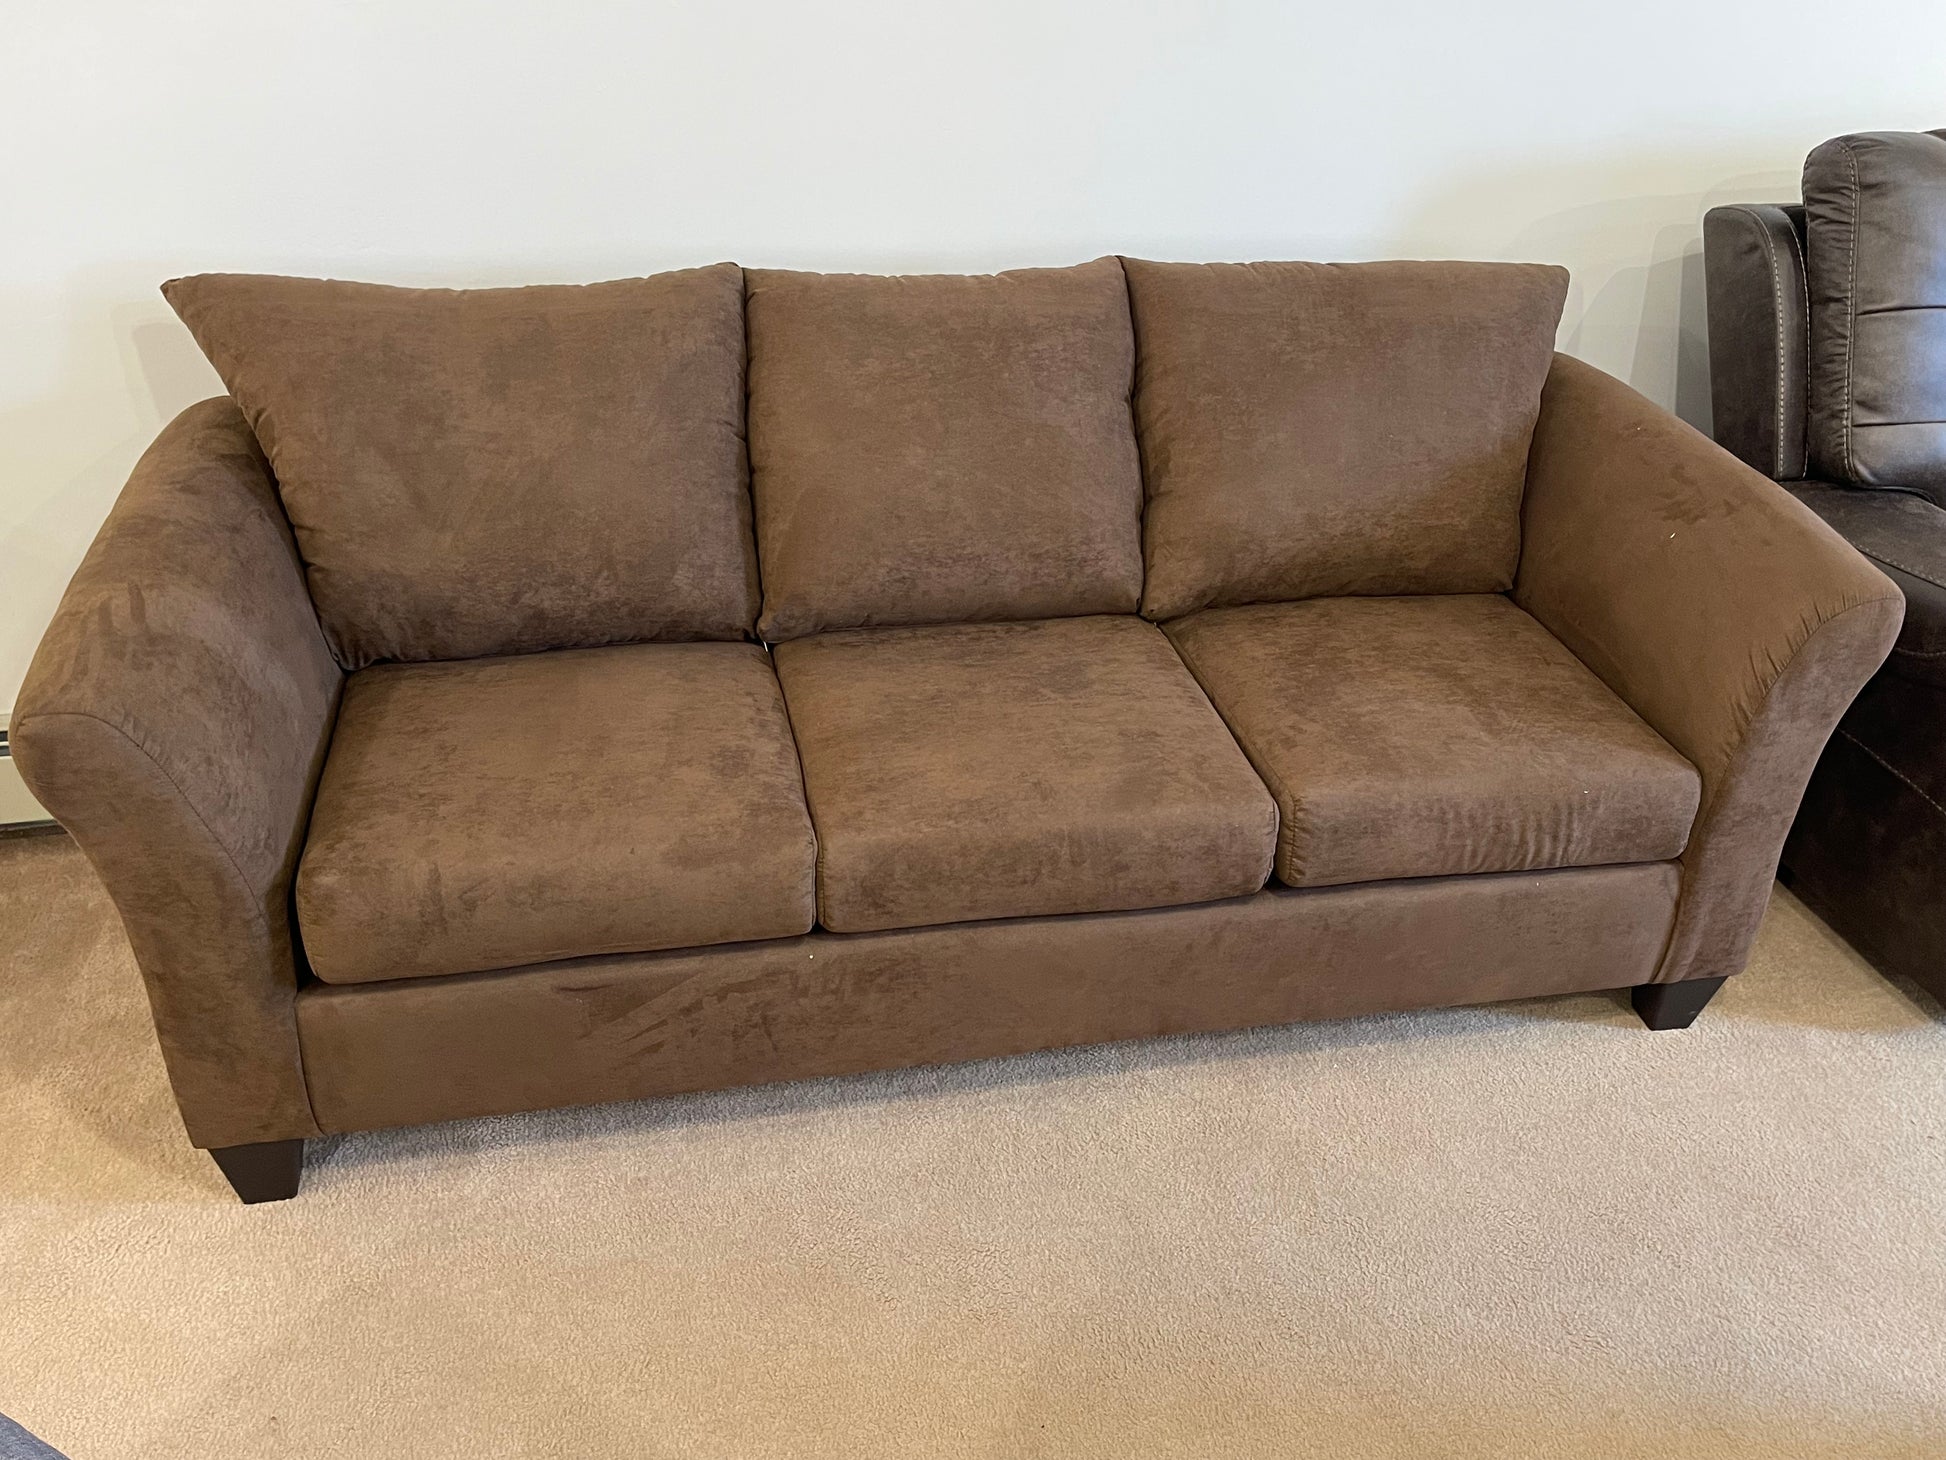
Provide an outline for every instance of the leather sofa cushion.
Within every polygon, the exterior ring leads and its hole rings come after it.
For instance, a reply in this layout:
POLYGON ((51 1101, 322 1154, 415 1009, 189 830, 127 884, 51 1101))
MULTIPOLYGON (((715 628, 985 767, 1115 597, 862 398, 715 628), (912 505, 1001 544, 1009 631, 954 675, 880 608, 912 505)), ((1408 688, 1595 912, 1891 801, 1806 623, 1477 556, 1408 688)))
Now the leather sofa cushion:
POLYGON ((1859 485, 1915 488, 1946 504, 1946 133, 1886 132, 1841 136, 1814 149, 1803 170, 1809 306, 1809 445, 1813 474, 1859 485))
POLYGON ((1140 467, 1128 409, 1134 349, 1121 266, 1111 258, 1073 268, 1019 270, 992 276, 885 277, 749 270, 750 444, 764 597, 760 634, 772 642, 841 627, 1014 619, 1134 610, 1142 587, 1140 467))
POLYGON ((1906 611, 1898 637, 1885 664, 1885 674, 1946 689, 1946 511, 1917 495, 1897 490, 1866 490, 1830 483, 1792 483, 1791 493, 1888 575, 1905 595, 1906 611))
POLYGON ((1216 713, 1159 630, 1131 615, 1006 624, 846 631, 780 644, 774 652, 804 767, 806 789, 819 839, 818 899, 822 926, 848 932, 1007 917, 1093 912, 1202 902, 1257 891, 1268 878, 1276 833, 1276 807, 1216 713))
POLYGON ((759 645, 699 644, 612 647, 443 664, 375 667, 349 678, 296 880, 297 922, 313 972, 336 984, 457 973, 597 954, 801 935, 813 925, 815 847, 788 723, 774 673, 759 645))
POLYGON ((1205 611, 1169 626, 1171 636, 1277 797, 1282 823, 1276 875, 1296 886, 1661 860, 1681 855, 1698 808, 1698 773, 1537 622, 1499 594, 1408 598, 1343 598, 1205 611))
POLYGON ((1147 479, 1145 615, 1163 620, 1201 607, 1341 594, 1466 593, 1505 590, 1514 579, 1526 458, 1565 296, 1567 272, 1553 266, 1406 262, 1341 265, 1308 263, 1168 264, 1125 260, 1138 345, 1135 409, 1147 479))
POLYGON ((382 660, 435 660, 618 642, 748 637, 758 594, 743 439, 743 339, 740 269, 726 265, 593 285, 452 291, 261 276, 209 275, 174 280, 163 289, 243 410, 272 464, 326 634, 340 662, 351 669, 382 660))

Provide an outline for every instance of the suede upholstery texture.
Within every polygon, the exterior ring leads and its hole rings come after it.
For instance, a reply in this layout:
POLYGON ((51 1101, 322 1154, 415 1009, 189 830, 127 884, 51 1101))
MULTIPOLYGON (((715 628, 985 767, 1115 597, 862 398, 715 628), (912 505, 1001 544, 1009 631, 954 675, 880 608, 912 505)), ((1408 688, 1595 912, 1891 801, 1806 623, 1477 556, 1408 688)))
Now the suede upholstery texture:
POLYGON ((1155 626, 1128 615, 1003 624, 843 631, 779 644, 774 655, 797 739, 818 846, 819 923, 831 931, 850 932, 994 918, 1079 913, 1191 903, 1255 893, 1269 877, 1277 829, 1276 807, 1197 684, 1155 626))
POLYGON ((1481 266, 1130 268, 1108 261, 976 279, 869 280, 753 272, 747 300, 753 516, 744 490, 743 277, 732 267, 585 289, 450 294, 274 280, 189 280, 171 290, 243 403, 207 402, 171 425, 144 459, 63 601, 22 694, 13 731, 28 783, 89 853, 126 919, 190 1137, 204 1146, 1241 1024, 1726 974, 1742 967, 1790 816, 1833 723, 1894 642, 1898 590, 1791 497, 1613 379, 1557 356, 1535 403, 1525 384, 1560 306, 1559 271, 1481 266), (1267 888, 1284 821, 1288 877, 1356 885, 1267 888), (768 654, 750 633, 761 561, 768 654), (1149 474, 1146 604, 1139 425, 1149 474), (1136 613, 1203 610, 1162 630, 1136 613), (1254 522, 1267 557, 1233 540, 1254 522))
POLYGON ((350 676, 296 884, 297 913, 313 971, 329 983, 441 975, 593 954, 791 936, 812 928, 815 847, 788 720, 767 654, 757 645, 696 643, 626 646, 434 665, 382 665, 350 676))
POLYGON ((1659 981, 1716 976, 1741 970, 1763 912, 1781 846, 1812 768, 1845 707, 1887 656, 1900 627, 1904 603, 1895 586, 1790 494, 1621 382, 1569 357, 1555 357, 1531 454, 1516 599, 1702 774, 1701 807, 1683 859, 1685 890, 1659 981))
POLYGON ((731 264, 593 285, 468 290, 420 289, 264 276, 208 275, 170 281, 163 290, 246 414, 272 464, 328 638, 347 669, 383 660, 440 660, 619 642, 748 637, 758 603, 743 428, 744 352, 740 269, 731 264))
POLYGON ((1292 886, 1666 860, 1681 855, 1700 797, 1697 772, 1539 624, 1500 594, 1336 599, 1206 610, 1168 625, 1168 632, 1276 796, 1282 819, 1276 875, 1292 886))
POLYGON ((1245 899, 1136 912, 995 921, 587 960, 482 975, 355 986, 311 985, 297 1001, 304 1052, 320 1120, 329 1131, 352 1130, 1012 1054, 1034 1049, 1630 985, 1650 978, 1669 931, 1679 876, 1671 863, 1414 881, 1323 889, 1272 888, 1245 899))
POLYGON ((749 434, 764 595, 761 636, 772 643, 824 630, 863 626, 1026 619, 1134 611, 1142 591, 1142 470, 1128 413, 1135 351, 1121 264, 1111 257, 1073 268, 1018 270, 991 276, 874 276, 748 271, 749 434))
POLYGON ((302 568, 259 447, 238 408, 225 398, 194 405, 169 425, 142 457, 71 583, 34 657, 9 727, 13 753, 28 787, 79 843, 114 898, 143 974, 168 1070, 189 1136, 199 1145, 220 1146, 316 1134, 297 1039, 293 1002, 300 975, 289 918, 289 890, 342 685, 305 588, 302 568))
POLYGON ((1135 408, 1147 483, 1145 615, 1162 620, 1208 606, 1350 594, 1435 594, 1503 591, 1511 586, 1520 548, 1519 517, 1526 458, 1568 283, 1566 271, 1553 266, 1400 262, 1341 265, 1308 263, 1167 264, 1125 260, 1138 345, 1135 408))

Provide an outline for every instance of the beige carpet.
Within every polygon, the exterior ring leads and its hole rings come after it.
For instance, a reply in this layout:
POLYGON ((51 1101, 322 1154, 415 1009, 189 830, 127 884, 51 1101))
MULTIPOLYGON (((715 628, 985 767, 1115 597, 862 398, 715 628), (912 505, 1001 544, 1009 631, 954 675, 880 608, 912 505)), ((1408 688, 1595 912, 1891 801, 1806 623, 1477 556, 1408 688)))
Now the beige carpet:
POLYGON ((1048 1055, 972 1066, 349 1138, 317 1154, 296 1203, 243 1209, 178 1131, 131 959, 105 897, 65 838, 0 841, 0 1408, 78 1460, 269 1457, 1374 1456, 1881 1457, 1946 1455, 1946 1015, 1919 995, 1881 980, 1781 892, 1753 964, 1688 1033, 1650 1035, 1618 999, 1587 997, 1048 1055))

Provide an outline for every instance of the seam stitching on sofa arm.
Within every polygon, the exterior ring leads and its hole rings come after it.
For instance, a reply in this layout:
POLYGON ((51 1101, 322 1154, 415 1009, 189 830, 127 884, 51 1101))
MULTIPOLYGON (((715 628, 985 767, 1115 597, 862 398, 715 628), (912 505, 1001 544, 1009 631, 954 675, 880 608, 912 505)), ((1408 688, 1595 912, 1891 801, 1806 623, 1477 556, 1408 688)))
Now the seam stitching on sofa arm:
POLYGON ((1943 806, 1908 776, 1841 725, 1836 733, 1852 744, 1859 750, 1904 784, 1942 816, 1946 816, 1946 806, 1943 806))
POLYGON ((1765 685, 1753 711, 1738 730, 1734 742, 1717 775, 1704 774, 1703 797, 1699 804, 1688 845, 1682 855, 1682 881, 1670 934, 1653 982, 1669 982, 1663 975, 1681 934, 1693 949, 1700 935, 1685 922, 1699 864, 1691 862, 1691 855, 1697 851, 1698 833, 1720 805, 1722 786, 1736 779, 1743 758, 1750 753, 1750 728, 1756 724, 1777 685, 1794 669, 1804 653, 1823 630, 1851 614, 1885 604, 1904 604, 1902 595, 1893 594, 1860 600, 1819 621, 1790 653, 1765 685))
MULTIPOLYGON (((1883 594, 1851 603, 1818 620, 1781 662, 1777 671, 1764 686, 1759 708, 1767 701, 1774 688, 1823 630, 1854 613, 1882 605, 1897 605, 1902 613, 1906 603, 1903 594, 1896 592, 1888 595, 1883 594)), ((1738 734, 1740 740, 1750 727, 1747 723, 1738 734)), ((1753 713, 1751 723, 1757 717, 1753 713)))
POLYGON ((25 717, 13 727, 16 735, 20 726, 39 720, 64 718, 81 719, 101 725, 127 743, 156 773, 188 810, 210 841, 221 853, 242 887, 251 892, 250 907, 257 924, 267 935, 270 931, 261 907, 262 897, 255 890, 253 880, 245 874, 232 848, 215 832, 193 800, 153 755, 122 727, 95 713, 83 711, 35 711, 25 717))
POLYGON ((1697 770, 1703 775, 1704 793, 1693 824, 1691 845, 1694 839, 1694 830, 1715 807, 1716 795, 1712 788, 1712 781, 1726 781, 1732 777, 1734 764, 1747 746, 1751 729, 1761 717, 1775 689, 1824 629, 1853 613, 1886 604, 1904 605, 1903 595, 1893 594, 1858 600, 1817 621, 1798 643, 1779 661, 1777 671, 1764 683, 1749 712, 1736 727, 1729 743, 1729 751, 1714 777, 1698 765, 1697 770))
MULTIPOLYGON (((245 876, 232 849, 215 832, 194 802, 155 757, 121 727, 99 715, 84 711, 36 711, 15 722, 15 729, 41 719, 77 719, 99 724, 127 743, 182 802, 214 846, 219 850, 241 885, 250 894, 247 899, 252 923, 267 941, 275 941, 263 909, 263 898, 255 892, 252 880, 245 876)), ((292 991, 291 1034, 293 1048, 297 1051, 296 1082, 303 1109, 316 1133, 323 1134, 323 1128, 317 1117, 303 1060, 302 1044, 295 1018, 295 987, 292 991)))

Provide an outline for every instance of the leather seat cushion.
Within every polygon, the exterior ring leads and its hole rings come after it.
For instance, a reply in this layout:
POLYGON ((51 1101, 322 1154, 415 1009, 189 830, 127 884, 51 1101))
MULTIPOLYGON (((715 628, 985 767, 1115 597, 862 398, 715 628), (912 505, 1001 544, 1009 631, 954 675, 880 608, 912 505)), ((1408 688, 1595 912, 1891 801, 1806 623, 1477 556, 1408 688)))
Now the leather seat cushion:
POLYGON ((1790 483, 1792 493, 1897 583, 1907 602, 1900 634, 1886 662, 1886 673, 1921 683, 1946 687, 1946 512, 1921 496, 1902 491, 1865 489, 1821 482, 1790 483))
POLYGON ((297 922, 314 973, 335 983, 460 973, 582 956, 798 935, 812 927, 815 848, 788 722, 768 656, 755 644, 630 645, 433 665, 387 665, 354 674, 347 685, 296 882, 297 922))
POLYGON ((1682 853, 1697 809, 1701 783, 1695 770, 1535 620, 1499 594, 1400 598, 1343 598, 1209 610, 1168 625, 1170 634, 1276 795, 1283 823, 1276 868, 1280 880, 1297 886, 1662 860, 1682 853))
POLYGON ((777 645, 776 660, 803 760, 807 793, 819 837, 819 919, 828 930, 847 932, 996 918, 1119 910, 1201 902, 1254 892, 1268 880, 1276 834, 1276 807, 1229 732, 1160 631, 1131 615, 1006 624, 844 631, 777 645))

